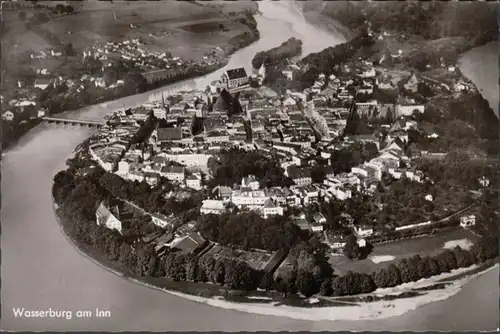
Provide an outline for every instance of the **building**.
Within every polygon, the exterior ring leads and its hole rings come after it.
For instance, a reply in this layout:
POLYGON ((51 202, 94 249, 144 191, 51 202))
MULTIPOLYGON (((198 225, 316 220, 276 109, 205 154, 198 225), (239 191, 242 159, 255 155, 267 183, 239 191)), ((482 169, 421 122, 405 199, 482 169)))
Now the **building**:
POLYGON ((414 112, 419 112, 423 114, 425 110, 425 109, 424 105, 402 105, 398 104, 396 107, 396 117, 407 116, 412 116, 414 112))
POLYGON ((191 175, 186 178, 186 186, 193 189, 198 190, 200 190, 202 187, 200 178, 197 177, 193 175, 191 175))
POLYGON ((152 138, 156 138, 156 142, 160 143, 167 142, 179 141, 183 139, 182 132, 182 128, 178 127, 174 127, 176 128, 160 128, 156 130, 156 133, 157 134, 153 133, 152 138))
POLYGON ((340 235, 329 235, 327 232, 326 236, 327 242, 331 248, 335 250, 339 250, 345 247, 346 243, 346 239, 344 236, 340 235))
POLYGON ((185 168, 181 166, 164 166, 161 170, 161 175, 172 181, 174 181, 183 182, 185 178, 185 168))
POLYGON ((466 216, 462 216, 460 219, 460 226, 463 227, 467 227, 474 226, 476 222, 476 216, 474 215, 470 215, 466 216))
POLYGON ((318 212, 313 215, 313 221, 317 224, 325 224, 327 221, 325 217, 319 212, 318 212))
POLYGON ((244 68, 236 68, 238 69, 233 69, 229 70, 224 73, 223 74, 221 78, 221 86, 229 90, 237 88, 248 84, 249 83, 249 79, 247 74, 244 68))
POLYGON ((11 111, 7 111, 2 114, 2 119, 6 121, 13 121, 14 119, 14 113, 11 111))
POLYGON ((100 78, 96 78, 94 82, 95 86, 98 87, 104 88, 106 87, 106 83, 104 79, 99 77, 100 78))
POLYGON ((225 211, 225 207, 223 201, 221 200, 210 200, 208 199, 203 201, 202 207, 200 209, 200 213, 203 214, 221 214, 225 211))
POLYGON ((224 186, 218 186, 213 189, 213 193, 215 193, 217 197, 223 201, 227 201, 231 199, 232 194, 232 190, 230 187, 224 186))
POLYGON ((253 190, 249 188, 243 188, 241 189, 232 191, 231 202, 235 204, 239 208, 245 207, 250 208, 258 209, 263 206, 270 197, 262 190, 253 190))
POLYGON ((203 238, 199 232, 191 232, 191 233, 177 240, 175 240, 170 244, 170 248, 184 254, 193 254, 198 252, 202 249, 208 244, 207 240, 203 238))
POLYGON ((242 178, 241 185, 243 187, 247 187, 253 190, 257 190, 260 188, 260 184, 259 183, 256 179, 254 175, 249 175, 247 176, 242 178))
POLYGON ((312 222, 311 227, 312 232, 323 232, 324 228, 322 224, 313 223, 312 222))
POLYGON ((275 204, 271 199, 267 199, 262 208, 262 212, 264 217, 266 219, 271 216, 277 215, 282 216, 284 212, 284 211, 282 207, 275 204))
POLYGON ((111 212, 102 201, 96 211, 96 221, 97 225, 103 225, 107 227, 109 229, 114 229, 121 233, 122 227, 121 221, 114 215, 111 212))
POLYGON ((289 177, 293 180, 295 184, 300 185, 308 185, 312 183, 311 173, 311 169, 307 168, 302 168, 295 166, 289 166, 287 169, 288 178, 289 177))
POLYGON ((154 224, 162 228, 164 228, 168 225, 169 225, 169 218, 161 214, 151 214, 151 219, 154 224))
POLYGON ((165 108, 154 108, 153 111, 154 116, 158 118, 159 119, 166 119, 167 111, 165 108))
POLYGON ((373 235, 374 231, 373 232, 373 227, 366 225, 360 225, 354 227, 354 232, 360 237, 368 237, 372 235, 373 235))
POLYGON ((44 90, 51 84, 51 80, 47 78, 37 78, 34 84, 35 88, 40 88, 38 89, 44 90))

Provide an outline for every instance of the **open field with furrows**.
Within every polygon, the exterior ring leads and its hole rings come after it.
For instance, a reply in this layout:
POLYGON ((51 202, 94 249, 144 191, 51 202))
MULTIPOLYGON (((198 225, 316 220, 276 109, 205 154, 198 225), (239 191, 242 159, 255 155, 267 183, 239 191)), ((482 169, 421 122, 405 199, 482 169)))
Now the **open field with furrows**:
POLYGON ((3 49, 8 51, 13 57, 27 50, 36 51, 46 47, 57 47, 71 42, 76 49, 85 48, 97 42, 116 41, 135 38, 143 38, 153 49, 158 48, 184 58, 198 56, 199 51, 194 53, 184 44, 203 40, 203 45, 197 46, 202 55, 240 33, 250 30, 246 25, 233 21, 245 10, 255 11, 256 6, 253 2, 237 3, 222 3, 213 8, 188 2, 163 1, 159 2, 122 2, 84 1, 79 10, 75 4, 75 14, 55 17, 45 9, 26 8, 18 10, 9 11, 4 14, 4 20, 6 27, 6 32, 3 37, 3 49), (214 34, 211 30, 194 31, 187 29, 179 29, 184 25, 194 25, 205 22, 210 20, 224 25, 231 32, 225 32, 219 29, 214 34), (47 12, 50 17, 47 23, 37 23, 31 18, 38 12, 47 12), (163 32, 165 36, 161 38, 150 36, 150 33, 163 32), (22 20, 18 17, 20 11, 25 11, 26 19, 22 20))
POLYGON ((445 244, 449 247, 453 245, 455 241, 458 244, 465 243, 467 240, 473 243, 477 240, 477 236, 468 230, 460 228, 456 229, 440 232, 433 235, 423 236, 416 238, 374 245, 372 253, 365 260, 351 260, 343 255, 331 255, 328 260, 337 275, 342 275, 350 270, 356 272, 370 273, 381 268, 386 268, 389 264, 393 264, 397 265, 401 259, 410 257, 415 255, 426 256, 433 256, 445 250, 445 244))

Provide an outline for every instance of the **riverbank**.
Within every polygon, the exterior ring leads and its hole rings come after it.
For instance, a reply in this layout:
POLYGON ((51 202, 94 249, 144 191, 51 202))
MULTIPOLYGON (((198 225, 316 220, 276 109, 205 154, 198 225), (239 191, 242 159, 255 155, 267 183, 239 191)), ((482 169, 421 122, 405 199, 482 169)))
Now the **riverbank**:
POLYGON ((243 292, 208 283, 197 283, 185 281, 174 281, 166 278, 140 277, 133 274, 125 267, 115 262, 110 261, 98 251, 89 246, 81 245, 69 235, 65 229, 64 219, 57 210, 57 204, 53 203, 55 216, 61 231, 70 244, 82 255, 120 277, 139 284, 183 298, 217 307, 265 315, 285 316, 297 319, 332 320, 383 319, 398 315, 422 305, 447 298, 459 291, 460 287, 471 279, 491 269, 495 262, 491 261, 487 263, 459 269, 415 282, 402 284, 393 288, 378 289, 371 293, 362 295, 343 297, 330 297, 318 296, 307 299, 296 296, 284 298, 279 293, 272 291, 243 292), (307 318, 304 318, 300 310, 306 310, 307 318), (314 308, 314 315, 310 313, 310 308, 314 308), (331 317, 334 310, 335 316, 331 317), (357 317, 352 317, 353 312, 357 317))
POLYGON ((317 13, 308 11, 301 10, 304 16, 311 24, 315 24, 323 29, 337 33, 343 36, 346 42, 350 40, 356 36, 356 32, 344 25, 338 21, 328 17, 321 13, 317 13))

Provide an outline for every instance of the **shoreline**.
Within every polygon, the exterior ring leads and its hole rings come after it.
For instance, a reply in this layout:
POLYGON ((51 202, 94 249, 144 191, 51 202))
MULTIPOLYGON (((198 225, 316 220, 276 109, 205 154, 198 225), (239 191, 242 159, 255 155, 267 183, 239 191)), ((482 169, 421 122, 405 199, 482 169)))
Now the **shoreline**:
POLYGON ((340 35, 344 38, 345 42, 347 42, 356 36, 355 32, 349 28, 338 21, 327 17, 321 13, 317 13, 310 11, 305 11, 298 5, 299 9, 306 19, 308 21, 312 24, 316 25, 323 28, 328 31, 336 33, 340 35))
MULTIPOLYGON (((382 297, 387 296, 395 296, 394 300, 377 300, 372 302, 360 301, 343 301, 346 297, 336 297, 314 296, 304 301, 309 302, 312 307, 291 306, 274 300, 266 290, 265 296, 246 296, 246 302, 237 302, 225 299, 226 292, 231 290, 215 285, 209 284, 215 288, 224 289, 224 293, 211 297, 196 295, 183 291, 178 291, 157 285, 142 279, 130 276, 116 268, 112 268, 110 264, 95 258, 79 245, 65 231, 60 217, 57 212, 57 205, 52 198, 54 215, 61 232, 69 243, 79 254, 115 275, 132 283, 137 284, 181 298, 215 307, 254 314, 292 318, 296 320, 323 321, 321 320, 336 321, 375 320, 385 319, 402 315, 419 307, 446 299, 458 293, 463 287, 474 279, 498 267, 498 263, 491 265, 479 272, 474 272, 482 265, 475 265, 465 268, 461 268, 425 279, 409 283, 405 283, 395 287, 375 290, 371 293, 362 295, 347 296, 353 298, 364 298, 368 296, 382 297), (443 283, 448 285, 443 288, 431 289, 422 293, 418 290, 433 286, 443 283), (319 300, 328 301, 335 305, 319 306, 313 306, 319 300), (416 295, 397 297, 405 293, 416 293, 416 295), (460 277, 454 281, 446 281, 456 276, 460 277)), ((201 286, 202 283, 186 282, 201 286)))

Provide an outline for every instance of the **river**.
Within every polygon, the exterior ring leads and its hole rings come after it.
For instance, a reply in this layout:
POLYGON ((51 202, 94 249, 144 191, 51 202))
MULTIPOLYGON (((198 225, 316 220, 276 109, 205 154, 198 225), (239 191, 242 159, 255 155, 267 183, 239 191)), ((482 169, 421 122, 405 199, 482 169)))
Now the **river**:
POLYGON ((489 101, 490 106, 498 117, 499 115, 499 73, 499 45, 497 41, 466 51, 459 60, 459 67, 464 75, 473 81, 485 99, 489 101), (477 60, 481 58, 481 62, 477 60))
MULTIPOLYGON (((65 160, 77 144, 88 136, 88 130, 71 128, 56 128, 40 124, 23 137, 17 145, 7 152, 2 162, 2 209, 1 213, 2 231, 2 305, 1 328, 5 330, 42 330, 135 331, 190 330, 197 331, 314 330, 463 330, 467 329, 490 330, 498 327, 498 268, 470 282, 467 287, 449 299, 424 306, 398 317, 382 320, 347 322, 293 320, 289 318, 258 315, 214 307, 157 291, 125 280, 109 272, 80 255, 63 236, 53 215, 50 191, 53 175, 64 167, 65 160), (72 320, 40 318, 27 319, 15 318, 12 308, 72 310, 72 320), (76 310, 110 310, 112 316, 105 318, 75 318, 76 310)), ((291 2, 259 2, 259 9, 263 14, 256 17, 261 35, 261 40, 235 53, 229 62, 228 67, 244 66, 250 69, 250 61, 256 52, 276 46, 292 36, 304 40, 304 54, 342 42, 343 38, 333 35, 305 22, 291 2)), ((157 97, 162 91, 166 93, 179 89, 203 88, 209 81, 219 77, 221 70, 202 79, 190 80, 150 92, 70 112, 68 116, 84 119, 99 119, 114 109, 136 105, 157 97)), ((480 54, 476 61, 482 61, 480 54)))

